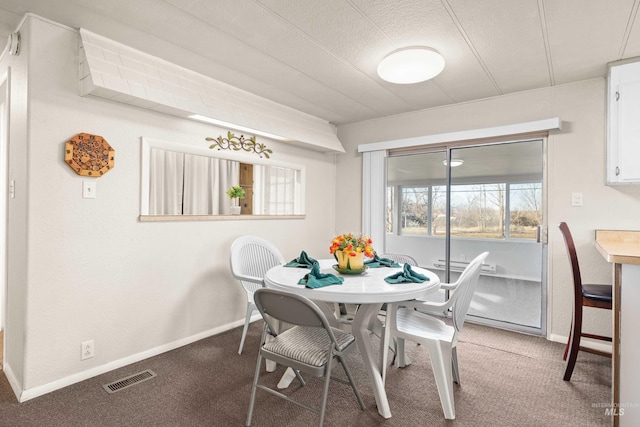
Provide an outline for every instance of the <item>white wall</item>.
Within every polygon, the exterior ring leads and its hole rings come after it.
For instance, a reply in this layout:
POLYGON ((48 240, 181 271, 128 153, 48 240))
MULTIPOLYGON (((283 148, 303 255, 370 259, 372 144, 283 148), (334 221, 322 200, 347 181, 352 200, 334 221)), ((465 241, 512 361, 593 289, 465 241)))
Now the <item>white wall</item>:
MULTIPOLYGON (((338 135, 348 153, 338 158, 337 172, 341 182, 348 183, 344 188, 338 185, 336 202, 342 212, 352 212, 352 215, 336 215, 337 230, 359 230, 361 226, 361 202, 357 195, 361 188, 362 160, 356 148, 360 144, 512 124, 556 117, 563 119, 563 130, 550 135, 547 156, 548 186, 548 204, 547 219, 549 227, 548 273, 549 291, 548 335, 551 339, 562 340, 568 335, 572 308, 572 294, 570 268, 562 238, 557 226, 563 220, 571 226, 580 259, 583 279, 586 283, 610 282, 611 269, 594 247, 594 229, 640 229, 640 186, 616 187, 605 187, 605 82, 603 78, 454 105, 346 125, 338 127, 338 135), (584 207, 570 207, 571 192, 582 192, 584 196, 584 207)), ((603 310, 587 309, 584 329, 605 334, 611 334, 611 313, 603 310)))
MULTIPOLYGON (((82 98, 78 94, 78 36, 75 30, 64 28, 37 18, 28 18, 23 30, 21 62, 28 57, 29 77, 29 112, 27 125, 15 114, 16 128, 28 129, 28 139, 11 134, 10 179, 16 179, 17 197, 9 201, 9 254, 13 267, 10 275, 9 312, 7 327, 9 368, 22 393, 23 400, 180 343, 240 324, 244 320, 245 298, 239 284, 232 279, 228 265, 228 252, 231 242, 240 235, 255 234, 267 238, 280 248, 287 260, 295 257, 304 249, 313 257, 324 257, 335 229, 335 157, 274 141, 262 139, 274 152, 271 159, 305 165, 307 176, 306 218, 302 220, 261 220, 139 223, 141 136, 207 146, 204 137, 225 134, 225 130, 93 97, 82 98), (82 199, 82 181, 89 178, 79 177, 63 162, 65 142, 79 132, 102 135, 116 151, 115 168, 97 181, 97 199, 82 199), (80 362, 80 342, 91 339, 95 341, 95 358, 80 362)), ((24 73, 18 77, 23 85, 26 81, 24 73)))

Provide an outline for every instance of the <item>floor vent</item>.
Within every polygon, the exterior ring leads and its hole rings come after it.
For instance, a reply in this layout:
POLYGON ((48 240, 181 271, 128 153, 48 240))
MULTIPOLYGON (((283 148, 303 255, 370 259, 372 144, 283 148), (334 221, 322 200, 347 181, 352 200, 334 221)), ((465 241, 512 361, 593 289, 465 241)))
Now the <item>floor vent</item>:
POLYGON ((102 386, 108 393, 114 393, 157 376, 157 374, 150 370, 146 370, 130 376, 113 382, 102 386))

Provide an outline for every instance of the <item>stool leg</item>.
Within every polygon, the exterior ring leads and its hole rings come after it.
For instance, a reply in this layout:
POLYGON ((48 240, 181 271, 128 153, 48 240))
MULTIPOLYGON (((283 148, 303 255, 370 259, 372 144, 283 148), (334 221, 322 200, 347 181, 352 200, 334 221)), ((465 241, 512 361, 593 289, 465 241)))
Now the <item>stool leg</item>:
POLYGON ((563 381, 570 381, 575 365, 580 345, 580 341, 582 333, 581 329, 582 327, 582 305, 575 307, 572 325, 573 325, 570 336, 567 361, 563 381))

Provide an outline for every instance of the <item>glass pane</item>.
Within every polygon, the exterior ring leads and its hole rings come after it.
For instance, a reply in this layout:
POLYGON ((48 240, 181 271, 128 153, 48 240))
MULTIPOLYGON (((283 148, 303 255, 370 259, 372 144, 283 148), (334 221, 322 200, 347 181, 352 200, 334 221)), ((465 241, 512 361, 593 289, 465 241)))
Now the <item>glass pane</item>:
POLYGON ((432 203, 431 201, 432 210, 431 235, 444 237, 446 234, 446 186, 442 185, 434 185, 432 188, 432 203))
POLYGON ((512 184, 509 186, 510 210, 510 221, 509 234, 510 238, 517 238, 535 240, 537 236, 537 227, 542 225, 542 183, 538 182, 518 184, 512 184))
POLYGON ((426 234, 428 231, 428 221, 429 205, 428 201, 429 197, 429 187, 415 187, 401 187, 401 234, 426 234))
POLYGON ((499 183, 495 184, 453 185, 451 192, 451 236, 474 238, 505 239, 505 184, 499 183))
MULTIPOLYGON (((446 230, 445 218, 446 206, 446 167, 443 162, 446 158, 445 151, 435 151, 427 153, 388 157, 387 161, 386 236, 383 249, 376 248, 378 253, 409 255, 415 259, 419 266, 432 270, 440 276, 443 281, 445 277, 443 263, 445 258, 446 230)), ((445 298, 444 290, 426 298, 431 301, 443 302, 445 298)))
POLYGON ((386 199, 386 209, 385 213, 386 233, 393 233, 395 229, 394 225, 395 221, 394 221, 396 209, 396 204, 395 187, 391 186, 387 186, 386 199))
POLYGON ((489 255, 483 268, 469 311, 470 318, 480 322, 499 322, 506 327, 539 329, 542 325, 543 302, 542 273, 542 245, 535 240, 536 228, 542 221, 542 191, 543 153, 541 140, 452 149, 452 158, 464 160, 462 164, 451 169, 452 188, 451 203, 452 214, 451 225, 451 281, 455 281, 468 262, 483 251, 488 251, 489 255))

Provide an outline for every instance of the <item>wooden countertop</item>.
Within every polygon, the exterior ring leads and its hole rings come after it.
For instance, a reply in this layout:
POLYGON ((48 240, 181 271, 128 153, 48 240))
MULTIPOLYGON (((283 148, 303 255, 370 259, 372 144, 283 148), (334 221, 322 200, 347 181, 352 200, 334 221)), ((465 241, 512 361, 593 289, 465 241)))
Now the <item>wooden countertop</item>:
POLYGON ((604 230, 596 230, 596 247, 606 260, 611 263, 624 264, 636 264, 640 265, 640 231, 604 230))

